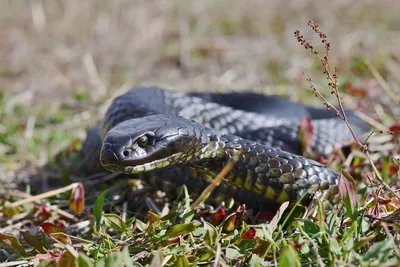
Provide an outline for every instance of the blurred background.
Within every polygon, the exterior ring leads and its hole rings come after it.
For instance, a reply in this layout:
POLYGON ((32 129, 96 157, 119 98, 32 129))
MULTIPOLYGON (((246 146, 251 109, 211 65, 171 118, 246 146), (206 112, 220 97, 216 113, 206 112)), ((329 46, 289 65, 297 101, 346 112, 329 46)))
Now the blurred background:
POLYGON ((299 30, 323 55, 324 49, 320 39, 307 26, 308 20, 313 19, 327 35, 331 43, 331 64, 336 64, 340 69, 340 82, 344 84, 349 81, 360 90, 379 87, 365 63, 367 59, 396 90, 399 79, 400 29, 400 4, 397 0, 363 1, 340 0, 290 1, 240 0, 200 1, 164 0, 160 1, 96 0, 2 0, 0 4, 0 162, 7 170, 16 169, 28 162, 33 162, 39 166, 45 164, 64 148, 77 146, 85 136, 87 128, 100 118, 112 98, 136 85, 157 85, 182 90, 211 91, 243 90, 290 95, 293 100, 307 102, 312 101, 307 82, 302 75, 303 70, 312 77, 323 93, 330 94, 318 60, 303 48, 294 37, 294 31, 299 30))

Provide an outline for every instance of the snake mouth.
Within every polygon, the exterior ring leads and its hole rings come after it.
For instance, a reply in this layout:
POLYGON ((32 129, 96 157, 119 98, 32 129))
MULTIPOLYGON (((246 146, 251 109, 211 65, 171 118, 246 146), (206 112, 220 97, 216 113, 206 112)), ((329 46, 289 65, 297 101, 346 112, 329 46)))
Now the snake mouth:
MULTIPOLYGON (((107 149, 102 155, 102 164, 105 169, 112 172, 118 172, 128 174, 134 174, 151 171, 157 169, 161 169, 175 166, 179 161, 183 153, 182 152, 176 153, 172 155, 165 158, 138 165, 133 165, 128 162, 130 161, 123 161, 120 163, 111 162, 104 160, 103 162, 103 157, 104 157, 113 151, 107 153, 107 149)), ((113 157, 113 155, 111 154, 108 156, 113 157)))
POLYGON ((160 169, 174 166, 178 163, 180 158, 183 154, 182 152, 178 152, 162 159, 154 160, 150 162, 134 166, 130 165, 129 166, 129 161, 122 162, 124 166, 119 167, 124 170, 122 171, 125 173, 132 174, 146 172, 151 171, 156 169, 160 169))

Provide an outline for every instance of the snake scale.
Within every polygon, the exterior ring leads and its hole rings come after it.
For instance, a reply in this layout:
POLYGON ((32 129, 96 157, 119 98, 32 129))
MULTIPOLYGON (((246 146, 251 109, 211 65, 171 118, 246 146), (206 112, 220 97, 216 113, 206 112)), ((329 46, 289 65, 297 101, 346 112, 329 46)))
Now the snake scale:
MULTIPOLYGON (((327 156, 334 148, 352 140, 352 136, 343 121, 327 110, 301 105, 277 96, 270 96, 254 93, 186 93, 155 87, 137 87, 114 99, 101 123, 89 131, 81 151, 82 161, 89 173, 104 170, 123 173, 138 177, 151 183, 174 188, 185 183, 192 193, 201 191, 214 176, 231 160, 235 162, 234 167, 225 178, 224 182, 217 188, 215 195, 223 199, 230 197, 249 206, 263 207, 279 204, 285 201, 309 200, 317 190, 329 190, 334 201, 338 200, 338 173, 313 160, 300 156, 299 123, 305 118, 310 118, 313 127, 312 150, 327 156)), ((369 129, 367 125, 348 111, 348 118, 357 135, 365 133, 369 129)))

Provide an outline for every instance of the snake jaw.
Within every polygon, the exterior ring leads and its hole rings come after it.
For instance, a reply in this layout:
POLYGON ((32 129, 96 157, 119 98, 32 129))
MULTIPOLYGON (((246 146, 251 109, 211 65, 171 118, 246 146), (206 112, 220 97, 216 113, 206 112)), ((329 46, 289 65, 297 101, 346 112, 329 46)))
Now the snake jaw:
POLYGON ((122 168, 122 172, 128 174, 133 174, 151 171, 153 170, 166 168, 173 164, 171 163, 176 160, 184 153, 180 152, 167 157, 162 159, 156 160, 143 164, 135 166, 127 166, 122 168))

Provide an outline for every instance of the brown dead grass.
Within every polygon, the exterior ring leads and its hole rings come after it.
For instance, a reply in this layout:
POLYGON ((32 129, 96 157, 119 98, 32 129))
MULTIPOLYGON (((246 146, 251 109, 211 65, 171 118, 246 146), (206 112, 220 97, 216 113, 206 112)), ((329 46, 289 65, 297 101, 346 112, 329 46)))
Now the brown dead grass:
POLYGON ((350 66, 350 57, 367 54, 373 59, 380 56, 380 51, 394 52, 400 40, 396 33, 399 29, 398 5, 395 0, 383 1, 269 1, 255 0, 243 2, 235 0, 213 1, 77 1, 15 1, 1 1, 0 7, 1 39, 0 47, 1 65, 0 83, 3 90, 15 92, 32 91, 34 96, 29 100, 44 100, 57 99, 66 102, 72 92, 89 92, 93 99, 125 85, 150 84, 160 84, 184 90, 249 89, 268 92, 278 90, 298 98, 300 93, 293 89, 293 78, 300 74, 301 70, 314 67, 311 57, 306 58, 293 40, 294 29, 302 30, 309 19, 317 21, 330 35, 337 54, 331 57, 341 61, 341 68, 350 66), (279 76, 272 72, 269 68, 275 68, 279 76), (290 86, 283 86, 286 81, 290 86))

